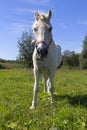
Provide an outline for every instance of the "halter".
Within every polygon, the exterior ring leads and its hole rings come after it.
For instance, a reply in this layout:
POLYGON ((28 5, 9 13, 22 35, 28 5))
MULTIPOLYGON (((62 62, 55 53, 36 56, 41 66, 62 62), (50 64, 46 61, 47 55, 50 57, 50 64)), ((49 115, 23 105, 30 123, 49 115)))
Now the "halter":
POLYGON ((34 43, 38 44, 41 43, 46 45, 48 49, 52 41, 52 36, 50 40, 48 45, 45 41, 42 40, 38 42, 37 39, 34 39, 33 42, 34 43))

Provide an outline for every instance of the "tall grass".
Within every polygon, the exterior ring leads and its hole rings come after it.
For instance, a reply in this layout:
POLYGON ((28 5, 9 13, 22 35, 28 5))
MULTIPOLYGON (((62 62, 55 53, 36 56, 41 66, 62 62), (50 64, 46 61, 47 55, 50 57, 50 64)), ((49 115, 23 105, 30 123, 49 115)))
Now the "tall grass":
POLYGON ((60 70, 56 72, 54 83, 55 88, 54 93, 54 99, 55 103, 54 104, 54 108, 52 108, 50 104, 49 96, 48 94, 43 92, 43 83, 41 79, 40 82, 40 91, 38 95, 37 103, 37 107, 36 110, 30 110, 29 108, 31 104, 33 93, 33 89, 34 79, 32 70, 21 69, 19 70, 13 69, 15 70, 1 70, 0 73, 0 130, 51 130, 52 128, 56 128, 59 130, 87 130, 87 70, 60 70))

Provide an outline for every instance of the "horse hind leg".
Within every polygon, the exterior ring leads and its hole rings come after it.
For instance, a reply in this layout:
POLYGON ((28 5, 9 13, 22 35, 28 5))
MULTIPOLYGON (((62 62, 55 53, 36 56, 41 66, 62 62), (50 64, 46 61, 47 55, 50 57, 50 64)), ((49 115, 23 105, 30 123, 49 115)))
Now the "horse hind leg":
POLYGON ((47 85, 47 92, 50 93, 50 85, 49 78, 46 83, 47 85))
POLYGON ((53 96, 53 92, 54 90, 53 83, 49 78, 47 81, 47 91, 51 96, 51 104, 53 107, 54 102, 53 99, 54 101, 53 96))
POLYGON ((47 92, 47 77, 45 76, 43 76, 44 86, 44 92, 47 92))
POLYGON ((53 93, 54 89, 53 84, 53 75, 49 77, 49 78, 45 76, 44 77, 44 91, 49 93, 51 97, 51 103, 52 107, 54 103, 53 102, 53 93))

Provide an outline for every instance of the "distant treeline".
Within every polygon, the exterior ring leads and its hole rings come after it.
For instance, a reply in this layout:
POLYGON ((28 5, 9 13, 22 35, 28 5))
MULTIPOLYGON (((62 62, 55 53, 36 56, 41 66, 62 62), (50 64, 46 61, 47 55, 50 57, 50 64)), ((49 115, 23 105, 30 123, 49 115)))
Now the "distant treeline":
POLYGON ((74 51, 65 50, 63 53, 63 67, 74 68, 78 68, 76 67, 80 68, 80 54, 79 53, 75 53, 74 51))
POLYGON ((20 68, 24 68, 24 67, 21 62, 20 64, 19 61, 15 60, 9 60, 1 59, 0 57, 0 69, 9 69, 20 68))
MULTIPOLYGON (((65 68, 63 67, 67 68, 66 67, 70 69, 73 68, 80 68, 80 56, 81 54, 76 53, 73 51, 65 50, 63 53, 63 62, 61 66, 61 67, 65 68)), ((12 63, 14 67, 14 64, 23 64, 24 67, 31 68, 33 67, 32 60, 32 56, 31 54, 31 58, 28 59, 27 57, 26 62, 21 59, 16 58, 18 59, 16 60, 10 60, 0 59, 0 69, 11 68, 10 66, 12 66, 12 63)))
MULTIPOLYGON (((35 46, 35 44, 32 44, 33 36, 34 35, 30 32, 28 32, 25 30, 22 34, 21 38, 18 41, 18 46, 19 52, 18 56, 16 60, 8 60, 0 59, 0 68, 4 68, 3 63, 18 64, 22 64, 28 68, 32 68, 33 66, 32 60, 32 56, 35 46)), ((83 42, 83 47, 81 53, 77 53, 73 51, 67 50, 64 51, 62 55, 63 55, 63 62, 62 67, 74 68, 87 69, 87 36, 85 36, 83 42)))
MULTIPOLYGON (((25 67, 31 68, 32 66, 32 56, 34 49, 35 45, 31 43, 33 39, 33 34, 31 32, 27 32, 26 29, 22 34, 21 38, 18 40, 18 42, 19 54, 17 59, 21 62, 25 64, 27 66, 25 67)), ((65 66, 69 68, 77 67, 81 69, 87 69, 87 36, 84 37, 82 52, 80 54, 76 53, 73 51, 65 50, 63 53, 63 66, 65 66)))
POLYGON ((16 60, 8 60, 0 58, 0 62, 5 63, 7 62, 12 63, 19 62, 16 60))

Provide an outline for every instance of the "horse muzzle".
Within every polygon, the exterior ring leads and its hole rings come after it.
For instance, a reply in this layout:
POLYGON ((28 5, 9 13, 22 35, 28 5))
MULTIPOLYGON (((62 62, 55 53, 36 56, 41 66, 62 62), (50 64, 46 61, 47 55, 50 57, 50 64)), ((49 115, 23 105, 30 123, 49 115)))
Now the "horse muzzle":
POLYGON ((37 56, 38 54, 39 59, 46 58, 47 54, 48 54, 48 50, 46 45, 42 44, 41 46, 36 47, 37 51, 37 56))

